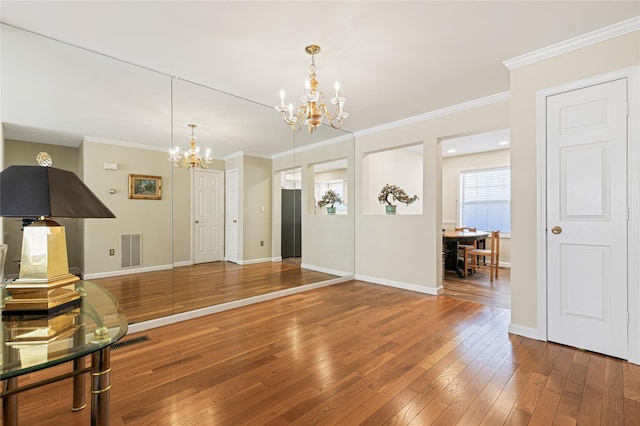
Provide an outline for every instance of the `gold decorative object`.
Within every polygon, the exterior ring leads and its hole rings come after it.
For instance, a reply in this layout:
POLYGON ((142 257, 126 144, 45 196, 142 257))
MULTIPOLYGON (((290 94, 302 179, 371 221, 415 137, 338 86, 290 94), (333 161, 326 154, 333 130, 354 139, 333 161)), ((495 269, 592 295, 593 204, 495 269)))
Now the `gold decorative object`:
POLYGON ((7 345, 35 344, 47 344, 69 336, 76 332, 79 326, 77 319, 80 314, 80 308, 76 307, 69 310, 64 310, 51 315, 42 315, 38 316, 28 315, 7 315, 3 316, 3 332, 5 341, 7 345))
POLYGON ((19 277, 5 286, 4 306, 3 314, 32 313, 51 313, 79 304, 81 299, 74 285, 80 278, 69 273, 65 228, 49 218, 53 217, 76 218, 114 218, 113 214, 74 173, 50 167, 52 163, 51 157, 46 153, 38 153, 37 160, 42 166, 11 166, 0 173, 0 216, 22 218, 28 225, 24 227, 19 277))
POLYGON ((205 156, 199 155, 200 149, 196 144, 195 140, 194 129, 198 126, 195 124, 187 124, 191 129, 190 144, 190 148, 184 153, 181 152, 178 147, 170 150, 168 160, 174 163, 175 167, 194 168, 198 167, 207 168, 208 166, 213 160, 210 155, 210 149, 206 150, 205 156))
POLYGON ((285 95, 284 91, 280 91, 280 96, 281 104, 274 107, 277 111, 281 112, 283 121, 291 127, 292 131, 299 132, 303 124, 307 125, 308 132, 311 133, 327 118, 331 127, 338 129, 342 128, 343 121, 350 115, 342 110, 346 99, 339 94, 340 86, 336 81, 335 86, 335 90, 336 96, 330 100, 334 107, 334 111, 332 115, 329 111, 327 105, 323 102, 324 98, 323 92, 318 89, 319 83, 316 78, 316 74, 315 55, 320 53, 321 49, 318 45, 310 45, 305 47, 305 52, 311 55, 311 64, 309 68, 309 77, 306 83, 306 92, 301 98, 303 105, 299 106, 296 114, 294 114, 292 103, 285 105, 285 95))
POLYGON ((39 165, 43 167, 48 167, 52 166, 52 159, 50 155, 45 152, 41 152, 36 156, 36 160, 39 165))

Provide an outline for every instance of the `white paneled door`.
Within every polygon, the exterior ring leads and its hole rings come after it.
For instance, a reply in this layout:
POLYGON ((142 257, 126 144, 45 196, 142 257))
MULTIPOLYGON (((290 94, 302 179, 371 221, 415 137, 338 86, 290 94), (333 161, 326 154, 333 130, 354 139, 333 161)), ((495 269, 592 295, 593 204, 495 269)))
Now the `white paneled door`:
POLYGON ((203 263, 224 260, 224 175, 222 171, 194 171, 194 192, 195 196, 194 203, 194 263, 203 263))
POLYGON ((234 169, 226 172, 226 247, 225 260, 235 263, 239 263, 239 189, 238 170, 234 169))
POLYGON ((627 215, 627 82, 625 78, 547 97, 547 312, 548 340, 621 358, 627 359, 627 215))

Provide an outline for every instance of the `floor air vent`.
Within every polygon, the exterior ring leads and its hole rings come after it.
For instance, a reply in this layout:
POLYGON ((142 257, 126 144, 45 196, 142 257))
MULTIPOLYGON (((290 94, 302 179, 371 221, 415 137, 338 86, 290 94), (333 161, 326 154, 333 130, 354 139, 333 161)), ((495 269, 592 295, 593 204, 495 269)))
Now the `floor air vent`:
POLYGON ((149 336, 145 335, 145 336, 138 337, 123 341, 120 341, 115 343, 110 346, 113 350, 117 349, 134 344, 139 343, 140 343, 151 340, 149 336))

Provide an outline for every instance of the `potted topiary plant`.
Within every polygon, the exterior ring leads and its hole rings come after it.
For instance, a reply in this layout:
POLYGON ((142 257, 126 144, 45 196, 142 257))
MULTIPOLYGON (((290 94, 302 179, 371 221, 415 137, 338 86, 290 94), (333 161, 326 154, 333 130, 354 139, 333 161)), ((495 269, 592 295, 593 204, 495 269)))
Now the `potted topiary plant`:
POLYGON ((400 202, 406 204, 407 206, 413 203, 418 199, 418 195, 410 196, 401 188, 399 186, 386 184, 381 190, 378 196, 378 199, 381 204, 386 204, 386 214, 396 214, 396 205, 392 203, 395 201, 400 202))
POLYGON ((341 197, 334 190, 330 189, 324 193, 322 197, 316 204, 320 207, 327 206, 327 214, 331 215, 335 214, 336 209, 334 204, 338 204, 342 203, 341 197))

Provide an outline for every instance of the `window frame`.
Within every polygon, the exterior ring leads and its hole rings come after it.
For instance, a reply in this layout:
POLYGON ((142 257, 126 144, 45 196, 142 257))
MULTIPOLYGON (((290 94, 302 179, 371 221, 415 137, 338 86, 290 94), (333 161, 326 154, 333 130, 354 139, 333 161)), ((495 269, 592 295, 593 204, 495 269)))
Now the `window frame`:
MULTIPOLYGON (((463 197, 462 190, 462 174, 466 172, 479 171, 507 168, 511 171, 511 167, 510 163, 499 163, 490 165, 476 166, 458 169, 457 174, 457 197, 456 201, 457 205, 457 227, 463 227, 462 220, 463 197)), ((506 238, 510 238, 511 234, 510 232, 505 232, 501 229, 500 237, 501 239, 506 238)), ((512 201, 511 181, 510 182, 510 197, 509 204, 511 209, 512 201)), ((510 222, 510 229, 512 224, 512 215, 511 213, 509 218, 510 222)))

